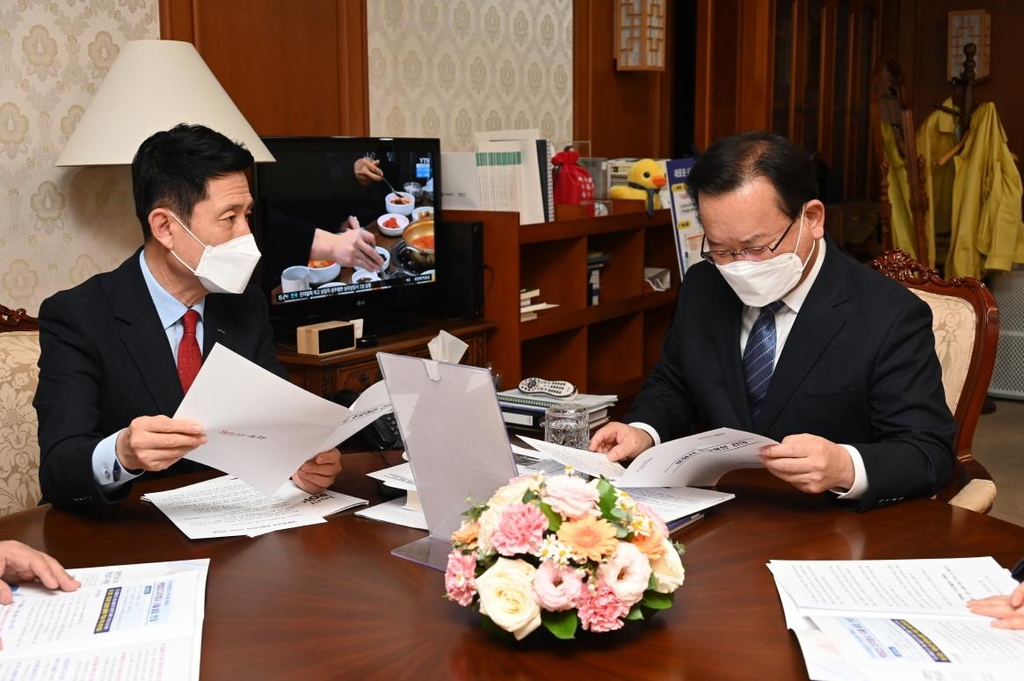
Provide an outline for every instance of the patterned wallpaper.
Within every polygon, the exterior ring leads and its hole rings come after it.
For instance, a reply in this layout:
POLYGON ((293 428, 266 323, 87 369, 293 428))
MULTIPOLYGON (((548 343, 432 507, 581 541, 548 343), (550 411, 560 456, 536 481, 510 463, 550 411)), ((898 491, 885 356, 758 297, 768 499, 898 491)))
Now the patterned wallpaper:
POLYGON ((539 127, 541 135, 557 143, 572 140, 572 0, 373 0, 368 2, 368 24, 370 132, 374 135, 439 137, 444 151, 473 150, 473 131, 539 127))
POLYGON ((56 291, 76 285, 96 273, 112 269, 141 244, 141 230, 135 218, 128 167, 56 168, 53 164, 118 52, 118 46, 129 39, 158 38, 158 0, 2 0, 0 7, 0 303, 36 314, 41 301, 56 291))
MULTIPOLYGON (((52 293, 76 285, 96 273, 113 269, 141 244, 141 232, 133 212, 129 167, 56 168, 53 164, 125 40, 159 38, 159 0, 0 0, 0 303, 36 314, 40 303, 52 293)), ((471 150, 475 130, 538 127, 544 136, 557 142, 572 140, 572 0, 368 0, 369 75, 371 135, 439 136, 445 150, 471 150)))

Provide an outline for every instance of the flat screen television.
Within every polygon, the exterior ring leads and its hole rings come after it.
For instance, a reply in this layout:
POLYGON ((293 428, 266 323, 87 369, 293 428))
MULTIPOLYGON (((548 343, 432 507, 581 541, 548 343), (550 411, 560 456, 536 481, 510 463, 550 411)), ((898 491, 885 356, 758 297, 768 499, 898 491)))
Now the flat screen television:
POLYGON ((444 253, 433 246, 433 225, 440 222, 441 163, 439 139, 426 138, 317 137, 266 137, 262 139, 277 161, 257 165, 254 174, 255 201, 253 230, 263 255, 258 276, 269 301, 276 341, 294 343, 295 326, 329 320, 364 319, 364 335, 379 335, 416 325, 433 303, 439 286, 435 259, 444 259, 444 253), (378 250, 387 262, 382 270, 373 272, 344 266, 337 262, 312 260, 309 251, 316 228, 336 233, 351 228, 350 216, 363 228, 373 234, 378 250), (385 181, 360 182, 355 175, 355 163, 362 158, 376 159, 385 181))

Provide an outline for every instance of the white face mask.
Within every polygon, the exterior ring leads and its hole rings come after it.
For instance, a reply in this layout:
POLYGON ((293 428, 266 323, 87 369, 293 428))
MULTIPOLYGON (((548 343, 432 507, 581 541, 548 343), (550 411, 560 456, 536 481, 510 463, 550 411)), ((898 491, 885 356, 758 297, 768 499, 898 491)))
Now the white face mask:
MULTIPOLYGON (((794 288, 799 282, 807 263, 802 261, 794 251, 760 261, 736 260, 726 264, 716 266, 729 285, 744 304, 751 307, 762 307, 772 302, 780 300, 794 288)), ((804 220, 802 211, 797 239, 797 247, 799 246, 804 220)), ((816 241, 811 253, 816 247, 816 241)))
POLYGON ((189 266, 172 250, 172 255, 199 278, 204 287, 211 293, 222 293, 239 294, 243 292, 261 255, 252 234, 241 236, 216 246, 204 245, 177 216, 168 211, 173 218, 205 249, 195 269, 189 266))

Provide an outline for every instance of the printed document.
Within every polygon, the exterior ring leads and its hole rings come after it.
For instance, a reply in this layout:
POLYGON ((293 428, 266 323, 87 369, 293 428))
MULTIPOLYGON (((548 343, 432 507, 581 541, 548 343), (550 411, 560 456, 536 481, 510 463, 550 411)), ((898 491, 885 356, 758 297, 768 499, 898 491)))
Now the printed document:
POLYGON ((603 454, 570 448, 522 436, 522 440, 556 460, 591 476, 603 476, 625 488, 650 487, 702 487, 715 485, 723 474, 734 469, 763 467, 758 458, 758 452, 762 447, 778 443, 770 438, 729 428, 721 428, 666 442, 644 451, 626 467, 608 460, 603 454))
POLYGON ((101 681, 105 679, 161 679, 165 681, 194 681, 199 679, 202 629, 209 559, 74 569, 67 570, 83 585, 75 592, 53 592, 35 583, 15 585, 13 604, 0 607, 0 626, 3 648, 0 652, 0 680, 35 681, 101 681))
POLYGON ((365 505, 368 501, 327 489, 317 494, 311 494, 297 487, 289 480, 273 495, 268 497, 247 483, 232 476, 224 476, 172 490, 145 494, 142 499, 155 505, 191 540, 230 536, 257 536, 278 530, 326 522, 325 516, 359 505, 365 505))
POLYGON ((988 618, 972 614, 966 607, 967 600, 1008 593, 1018 585, 991 557, 947 559, 855 561, 771 561, 768 566, 777 583, 788 627, 794 631, 801 646, 810 678, 818 680, 847 679, 958 679, 972 680, 1019 679, 1024 663, 1024 632, 993 629, 988 618))
POLYGON ((205 464, 246 481, 266 496, 272 496, 301 464, 319 453, 333 448, 380 416, 392 411, 386 388, 382 382, 368 388, 351 407, 347 408, 313 394, 262 368, 217 343, 205 361, 193 384, 175 414, 175 418, 189 418, 202 424, 208 441, 185 457, 205 464))

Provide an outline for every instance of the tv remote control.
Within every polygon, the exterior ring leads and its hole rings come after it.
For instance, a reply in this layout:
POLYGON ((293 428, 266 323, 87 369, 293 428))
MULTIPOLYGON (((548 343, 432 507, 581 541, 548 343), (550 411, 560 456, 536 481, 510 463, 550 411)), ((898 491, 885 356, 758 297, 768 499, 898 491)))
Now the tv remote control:
POLYGON ((531 394, 546 394, 554 397, 565 398, 575 395, 577 391, 576 387, 572 384, 566 381, 552 381, 536 378, 528 378, 523 380, 519 383, 518 388, 521 392, 531 394))

